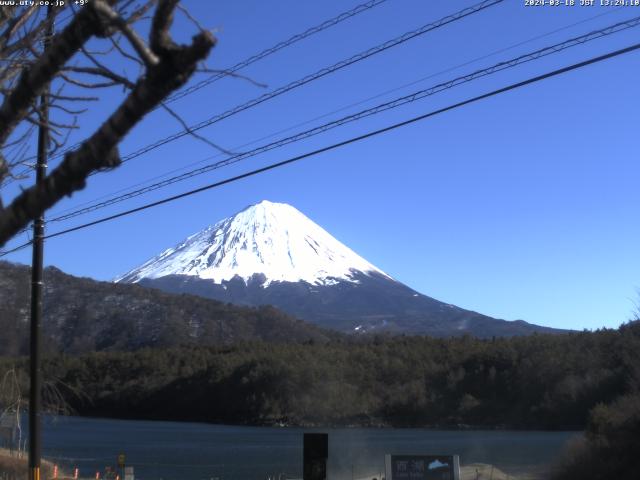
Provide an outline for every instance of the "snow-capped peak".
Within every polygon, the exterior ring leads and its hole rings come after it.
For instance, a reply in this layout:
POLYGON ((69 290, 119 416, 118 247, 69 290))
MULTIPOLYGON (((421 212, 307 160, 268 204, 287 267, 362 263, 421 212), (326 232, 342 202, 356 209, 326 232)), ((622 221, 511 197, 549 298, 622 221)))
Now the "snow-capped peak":
POLYGON ((273 282, 295 282, 302 281, 318 285, 330 285, 342 281, 356 282, 354 274, 359 273, 369 274, 373 272, 388 276, 344 245, 293 207, 287 204, 262 201, 189 237, 175 247, 166 250, 137 268, 118 278, 114 281, 133 283, 145 278, 156 278, 174 274, 195 276, 219 283, 239 275, 246 282, 255 274, 263 274, 265 278, 264 287, 273 282))

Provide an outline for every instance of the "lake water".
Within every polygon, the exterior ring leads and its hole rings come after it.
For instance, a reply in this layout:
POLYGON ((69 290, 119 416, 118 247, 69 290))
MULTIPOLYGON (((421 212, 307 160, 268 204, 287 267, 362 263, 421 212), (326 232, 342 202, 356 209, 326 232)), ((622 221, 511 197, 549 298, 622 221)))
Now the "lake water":
POLYGON ((553 462, 569 439, 579 434, 574 432, 470 431, 443 431, 423 429, 375 429, 361 428, 321 429, 246 427, 192 423, 137 421, 69 417, 45 420, 43 455, 69 470, 77 466, 81 477, 94 477, 96 471, 117 463, 117 454, 126 454, 126 464, 134 467, 136 479, 148 480, 163 479, 197 480, 217 478, 221 480, 264 480, 269 476, 276 479, 284 474, 290 478, 302 478, 302 441, 304 432, 323 431, 329 434, 329 479, 381 478, 385 454, 459 454, 462 464, 490 463, 513 475, 534 469, 538 470, 553 462))

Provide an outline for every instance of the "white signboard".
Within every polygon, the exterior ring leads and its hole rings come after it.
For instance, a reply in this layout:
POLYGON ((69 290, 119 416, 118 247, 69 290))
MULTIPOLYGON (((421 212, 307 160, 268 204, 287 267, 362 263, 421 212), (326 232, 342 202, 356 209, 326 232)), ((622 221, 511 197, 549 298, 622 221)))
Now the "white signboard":
POLYGON ((385 455, 385 462, 386 480, 460 480, 459 455, 385 455))
POLYGON ((134 468, 130 466, 128 466, 124 468, 124 480, 135 480, 134 477, 134 468))

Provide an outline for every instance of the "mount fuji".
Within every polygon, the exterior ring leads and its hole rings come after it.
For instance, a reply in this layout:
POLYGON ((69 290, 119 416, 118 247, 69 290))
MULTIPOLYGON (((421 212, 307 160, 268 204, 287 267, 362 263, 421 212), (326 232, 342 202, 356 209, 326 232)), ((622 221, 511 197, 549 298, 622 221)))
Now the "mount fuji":
POLYGON ((265 288, 274 282, 304 282, 314 285, 334 285, 342 281, 355 282, 354 273, 386 275, 340 242, 293 207, 285 204, 262 201, 189 237, 175 247, 168 249, 115 281, 132 283, 145 279, 154 279, 170 275, 183 275, 210 280, 218 284, 229 281, 237 277, 246 282, 258 281, 265 288), (253 277, 260 273, 260 281, 253 277))
POLYGON ((420 293, 397 281, 341 243, 295 208, 286 204, 262 201, 193 235, 118 278, 114 282, 134 283, 174 293, 189 293, 241 305, 259 305, 270 304, 302 319, 326 328, 355 333, 376 331, 443 336, 470 334, 482 337, 519 335, 537 332, 558 331, 524 322, 500 320, 438 301, 420 293))

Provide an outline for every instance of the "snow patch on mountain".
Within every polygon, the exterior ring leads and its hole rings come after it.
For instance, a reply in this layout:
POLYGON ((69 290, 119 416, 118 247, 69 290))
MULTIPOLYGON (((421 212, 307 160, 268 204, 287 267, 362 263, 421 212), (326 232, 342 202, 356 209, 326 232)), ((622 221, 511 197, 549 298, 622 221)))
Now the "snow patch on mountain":
POLYGON ((169 275, 191 275, 221 283, 237 276, 247 282, 256 274, 263 274, 265 279, 262 284, 265 288, 272 282, 296 282, 303 281, 317 285, 334 285, 341 281, 356 282, 355 275, 359 272, 369 275, 374 273, 390 277, 337 240, 295 208, 287 204, 262 201, 187 238, 175 247, 166 250, 137 268, 117 278, 116 282, 135 283, 144 278, 157 278, 169 275))

